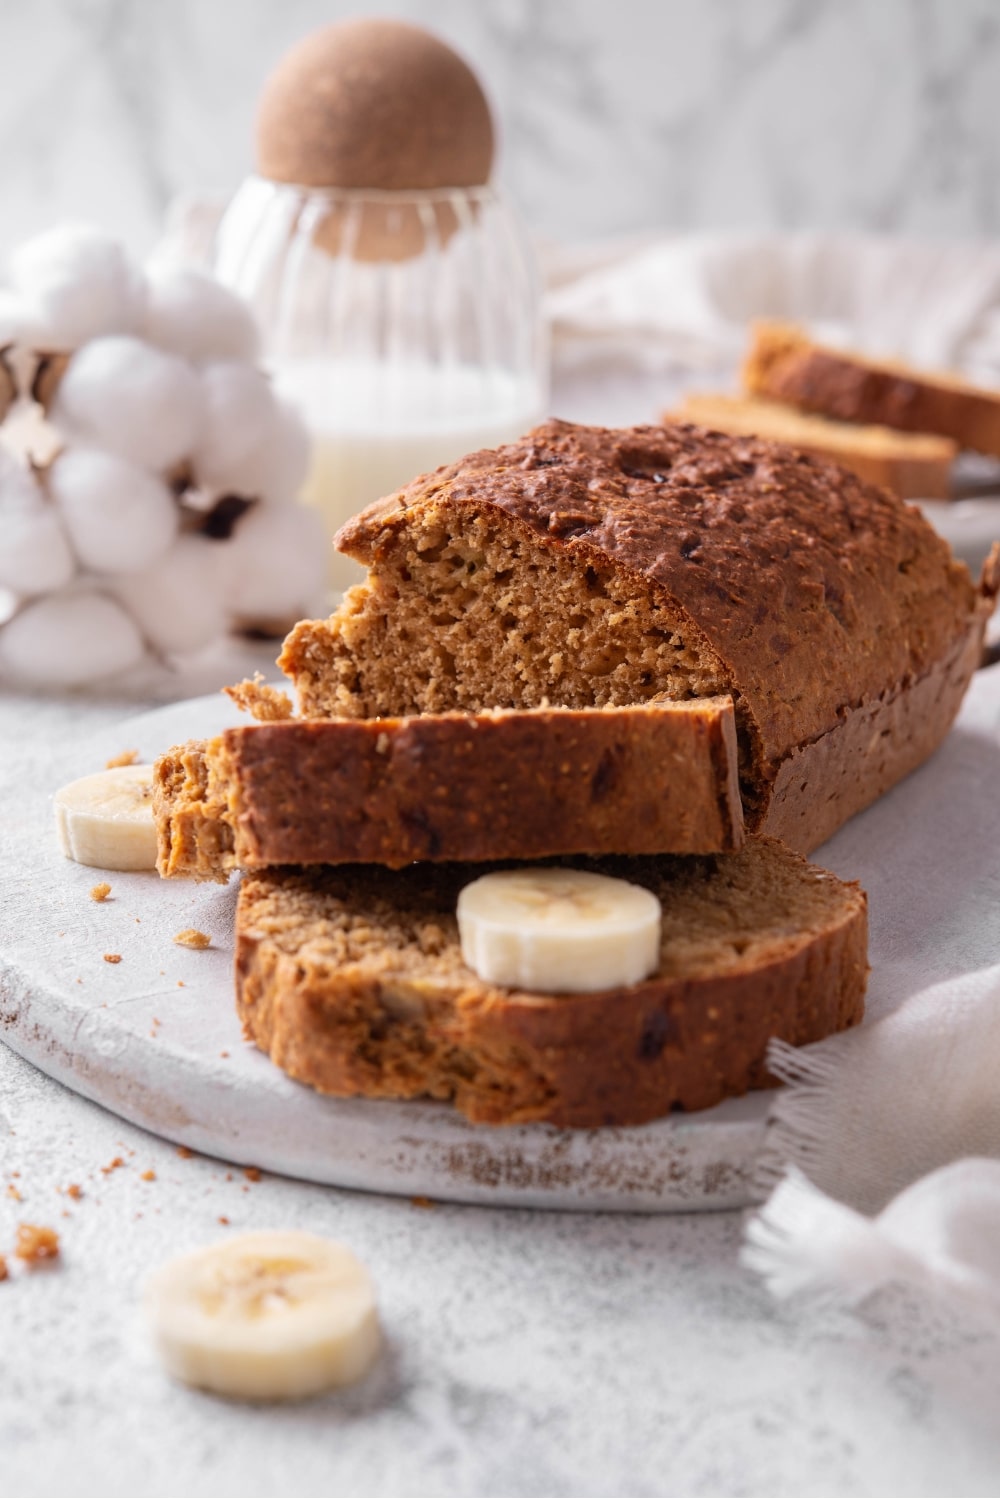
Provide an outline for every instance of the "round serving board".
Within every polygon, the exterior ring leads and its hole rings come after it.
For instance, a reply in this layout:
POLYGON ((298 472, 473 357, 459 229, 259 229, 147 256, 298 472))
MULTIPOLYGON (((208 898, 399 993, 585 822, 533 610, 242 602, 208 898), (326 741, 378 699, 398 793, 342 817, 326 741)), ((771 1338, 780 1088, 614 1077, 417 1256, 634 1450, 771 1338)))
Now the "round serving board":
MULTIPOLYGON (((758 1093, 695 1115, 674 1115, 644 1127, 570 1132, 542 1126, 492 1128, 472 1125, 447 1105, 327 1099, 288 1079, 241 1037, 232 997, 232 930, 236 888, 161 881, 154 873, 110 873, 111 897, 98 904, 88 894, 105 873, 67 862, 57 846, 50 796, 62 783, 103 767, 108 758, 130 748, 149 761, 176 741, 215 733, 241 717, 220 694, 155 710, 37 762, 4 808, 6 855, 0 875, 0 1036, 47 1074, 134 1123, 202 1153, 296 1177, 343 1187, 477 1203, 592 1210, 673 1211, 732 1208, 752 1201, 752 1177, 770 1096, 758 1093), (176 945, 174 935, 192 926, 212 936, 212 947, 196 952, 176 945)), ((885 1009, 930 980, 971 966, 977 945, 995 948, 984 914, 943 924, 933 918, 954 905, 955 876, 941 853, 959 832, 966 842, 967 890, 1000 888, 1000 844, 981 808, 999 784, 1000 668, 979 674, 959 730, 932 762, 830 841, 820 859, 839 874, 860 879, 872 895, 872 1010, 885 1009)))

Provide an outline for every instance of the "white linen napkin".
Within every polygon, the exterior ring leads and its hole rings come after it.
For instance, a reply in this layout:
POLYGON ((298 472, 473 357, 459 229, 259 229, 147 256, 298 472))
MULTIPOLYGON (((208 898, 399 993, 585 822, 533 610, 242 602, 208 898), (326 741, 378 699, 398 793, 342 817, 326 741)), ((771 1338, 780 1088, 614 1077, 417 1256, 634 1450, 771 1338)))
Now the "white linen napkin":
POLYGON ((985 383, 1000 384, 1000 244, 927 243, 863 234, 773 234, 664 236, 614 249, 548 250, 543 254, 557 370, 625 364, 650 372, 677 369, 730 376, 746 345, 746 324, 756 317, 802 322, 819 338, 930 367, 960 369, 985 383))

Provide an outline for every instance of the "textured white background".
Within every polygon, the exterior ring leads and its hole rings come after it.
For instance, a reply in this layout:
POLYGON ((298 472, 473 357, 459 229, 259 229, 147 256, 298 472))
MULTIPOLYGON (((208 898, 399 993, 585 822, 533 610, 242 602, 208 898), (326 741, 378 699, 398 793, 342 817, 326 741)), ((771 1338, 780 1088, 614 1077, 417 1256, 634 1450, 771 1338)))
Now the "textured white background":
POLYGON ((226 197, 250 165, 254 100, 264 76, 285 47, 319 24, 353 12, 393 12, 433 26, 479 67, 495 101, 503 136, 502 174, 537 232, 564 239, 651 227, 853 227, 960 236, 991 235, 1000 227, 1000 6, 990 0, 401 0, 4 0, 0 7, 0 193, 0 250, 65 213, 94 218, 145 248, 157 235, 167 205, 178 191, 226 197))

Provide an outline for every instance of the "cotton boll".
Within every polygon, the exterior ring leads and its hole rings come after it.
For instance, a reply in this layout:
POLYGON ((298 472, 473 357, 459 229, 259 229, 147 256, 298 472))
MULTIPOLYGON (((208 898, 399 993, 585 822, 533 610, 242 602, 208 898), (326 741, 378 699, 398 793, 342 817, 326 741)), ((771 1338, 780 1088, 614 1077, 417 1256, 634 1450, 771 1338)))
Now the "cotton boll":
POLYGON ((240 483, 248 471, 248 463, 264 435, 273 431, 276 401, 266 376, 252 366, 231 361, 207 365, 202 372, 203 416, 201 438, 193 453, 194 470, 201 487, 246 494, 240 483))
POLYGON ((233 613, 241 619, 290 620, 323 609, 330 539, 318 512, 302 506, 274 508, 262 505, 249 512, 238 524, 230 550, 232 554, 229 600, 233 613))
POLYGON ((164 472, 189 457, 197 442, 201 420, 202 394, 197 374, 189 364, 132 337, 97 338, 73 354, 59 385, 48 417, 55 427, 73 439, 108 449, 143 467, 164 472))
POLYGON ((194 362, 229 360, 252 362, 257 358, 259 343, 258 331, 249 307, 236 295, 203 271, 193 268, 164 267, 148 270, 149 291, 144 328, 146 338, 161 349, 194 362))
POLYGON ((169 654, 195 650, 224 635, 228 627, 226 589, 231 549, 227 544, 192 535, 183 535, 154 566, 141 574, 116 581, 115 591, 134 617, 149 643, 162 652, 169 654))
POLYGON ((309 433, 297 412, 289 403, 276 399, 270 431, 264 434, 254 453, 247 459, 247 468, 253 470, 243 476, 252 487, 239 493, 248 493, 266 502, 280 505, 294 502, 300 493, 310 466, 311 444, 309 433))
POLYGON ((25 596, 60 588, 68 582, 75 570, 74 558, 56 511, 46 500, 34 473, 0 445, 0 584, 25 596))
POLYGON ((115 454, 84 448, 67 448, 59 455, 49 471, 49 487, 78 558, 85 566, 101 573, 118 574, 143 570, 168 549, 178 530, 178 510, 171 492, 161 480, 115 454))
POLYGON ((9 265, 11 283, 23 301, 34 347, 68 351, 103 335, 135 332, 141 326, 146 292, 145 277, 116 240, 88 226, 59 226, 21 244, 11 255, 9 265))
POLYGON ((120 605, 103 594, 93 591, 50 596, 30 603, 0 630, 0 671, 20 681, 46 687, 70 687, 124 670, 142 659, 144 648, 139 631, 120 605))

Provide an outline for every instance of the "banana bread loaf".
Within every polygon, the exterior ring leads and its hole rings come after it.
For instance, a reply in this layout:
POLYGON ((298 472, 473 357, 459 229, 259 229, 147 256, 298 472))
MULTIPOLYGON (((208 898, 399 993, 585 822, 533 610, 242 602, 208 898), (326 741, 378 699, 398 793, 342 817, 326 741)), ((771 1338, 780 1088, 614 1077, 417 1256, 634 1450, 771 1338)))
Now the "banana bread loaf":
POLYGON ((1000 391, 981 388, 948 373, 923 372, 905 364, 868 359, 860 354, 817 345, 798 327, 778 323, 758 323, 742 374, 747 392, 777 400, 842 421, 879 424, 912 432, 942 434, 965 448, 1000 457, 1000 391))
POLYGON ((294 721, 234 727, 213 740, 175 747, 155 764, 154 798, 161 875, 226 880, 231 869, 273 865, 372 862, 397 868, 417 860, 537 859, 565 853, 709 852, 739 848, 743 831, 732 702, 727 698, 616 709, 499 711, 475 715, 453 713, 402 719, 294 721))
POLYGON ((303 717, 363 717, 555 704, 576 708, 731 695, 735 705, 742 797, 747 825, 808 851, 927 757, 947 732, 981 653, 982 635, 998 587, 994 563, 979 589, 918 511, 839 467, 769 442, 680 426, 609 430, 552 421, 507 447, 480 452, 416 481, 348 522, 335 539, 341 550, 369 566, 368 579, 350 590, 332 618, 296 625, 278 662, 296 685, 303 717))
POLYGON ((395 872, 363 865, 317 871, 275 870, 245 876, 237 905, 236 999, 246 1034, 292 1077, 330 1095, 452 1100, 471 1120, 497 1124, 540 1120, 573 1127, 638 1124, 678 1108, 694 1110, 769 1083, 764 1054, 771 1036, 804 1046, 861 1020, 867 972, 865 898, 860 889, 810 865, 775 841, 751 838, 738 853, 699 857, 559 861, 646 885, 663 903, 660 972, 636 986, 588 994, 553 995, 498 988, 482 980, 462 962, 455 912, 459 890, 484 872, 480 865, 419 865, 395 872))
POLYGON ((693 423, 722 432, 749 435, 786 443, 802 452, 839 462, 868 483, 883 485, 901 498, 946 499, 951 497, 951 467, 957 455, 957 444, 949 438, 923 433, 903 433, 884 426, 860 425, 807 414, 775 400, 712 393, 688 393, 674 412, 665 414, 664 420, 693 423))

